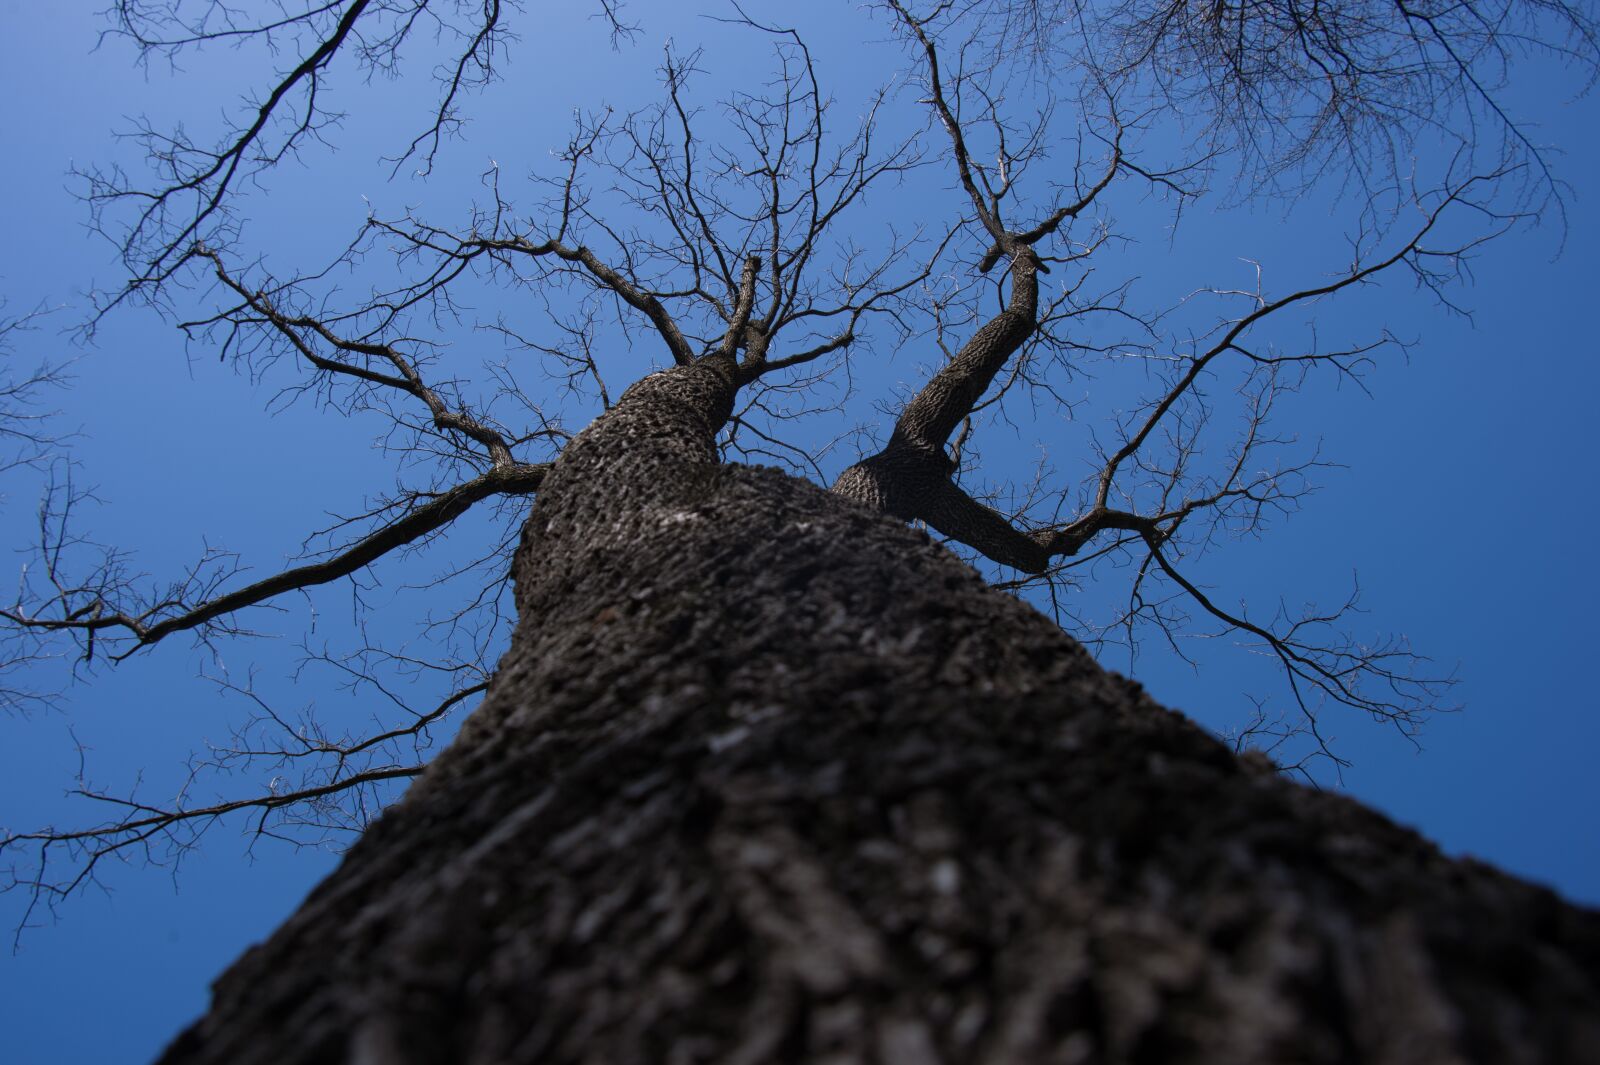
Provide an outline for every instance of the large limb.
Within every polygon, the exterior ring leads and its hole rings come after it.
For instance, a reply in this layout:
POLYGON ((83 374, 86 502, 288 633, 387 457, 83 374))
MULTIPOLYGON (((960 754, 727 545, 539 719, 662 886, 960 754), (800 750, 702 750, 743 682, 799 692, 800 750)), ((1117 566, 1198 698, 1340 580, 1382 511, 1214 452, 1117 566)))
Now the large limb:
POLYGON ((987 322, 905 407, 884 450, 846 469, 832 485, 835 492, 909 520, 926 517, 934 493, 943 493, 952 469, 944 447, 959 422, 968 415, 1001 368, 1026 341, 1037 327, 1037 258, 1029 248, 1021 248, 1011 264, 1012 289, 1006 308, 987 322))
POLYGON ((1136 532, 1149 537, 1158 544, 1166 537, 1159 523, 1168 516, 1145 517, 1122 511, 1097 508, 1065 527, 1028 532, 1018 529, 1010 519, 973 498, 949 478, 928 485, 920 516, 934 529, 973 548, 990 559, 1029 573, 1043 573, 1053 557, 1074 555, 1101 531, 1110 529, 1136 532))
POLYGON ((229 271, 218 251, 197 245, 186 258, 207 264, 223 288, 240 301, 206 320, 183 324, 185 329, 225 326, 234 338, 247 329, 271 337, 302 360, 316 375, 351 388, 360 403, 385 393, 405 396, 425 407, 432 428, 464 462, 484 472, 445 490, 408 492, 367 516, 375 521, 370 533, 323 559, 287 569, 229 592, 222 590, 234 574, 205 562, 164 592, 140 593, 122 574, 113 554, 85 579, 69 576, 61 547, 75 539, 61 526, 73 500, 55 508, 48 501, 41 515, 42 537, 36 582, 49 586, 41 595, 26 594, 0 612, 0 618, 22 633, 68 633, 82 639, 86 656, 94 653, 96 640, 111 644, 113 658, 122 658, 180 631, 232 631, 228 616, 279 597, 347 577, 392 552, 432 535, 485 499, 536 492, 549 466, 525 462, 514 457, 512 440, 459 399, 453 402, 425 380, 418 361, 396 345, 363 335, 343 336, 323 319, 286 309, 293 296, 293 285, 256 288, 229 271))
POLYGON ((1474 207, 1469 191, 1483 179, 1473 178, 1445 193, 1425 214, 1414 234, 1397 249, 1359 260, 1338 278, 1274 299, 1251 292, 1252 309, 1221 326, 1211 343, 1175 368, 1165 389, 1123 427, 1123 441, 1105 453, 1085 511, 1075 520, 1052 528, 1026 530, 972 498, 953 482, 922 486, 920 518, 996 562, 1053 580, 1059 572, 1088 563, 1105 551, 1134 552, 1137 573, 1126 618, 1131 645, 1133 621, 1151 622, 1170 636, 1176 614, 1162 614, 1166 601, 1147 597, 1144 586, 1162 580, 1217 624, 1217 632, 1255 644, 1281 664, 1301 724, 1293 728, 1310 736, 1316 753, 1338 762, 1318 728, 1319 705, 1326 701, 1358 709, 1410 736, 1422 712, 1439 707, 1450 678, 1423 674, 1423 661, 1400 639, 1356 640, 1344 631, 1356 597, 1331 610, 1309 607, 1299 616, 1281 607, 1268 619, 1241 606, 1229 609, 1186 569, 1216 530, 1248 532, 1258 529, 1264 514, 1293 508, 1305 471, 1321 463, 1262 469, 1256 449, 1284 442, 1264 431, 1278 373, 1319 362, 1348 375, 1373 346, 1283 354, 1250 341, 1251 329, 1295 306, 1362 285, 1393 269, 1410 270, 1424 286, 1439 283, 1438 264, 1455 262, 1471 245, 1433 245, 1443 212, 1458 204, 1474 207), (1209 370, 1232 358, 1269 380, 1253 402, 1247 429, 1225 476, 1209 485, 1189 484, 1182 471, 1188 459, 1184 404, 1192 402, 1209 370), (1084 551, 1098 535, 1112 530, 1125 534, 1114 544, 1084 551), (1167 479, 1152 501, 1150 483, 1167 479), (1083 561, 1058 561, 1081 553, 1083 561), (1127 486, 1136 477, 1143 488, 1127 486))
POLYGON ((832 490, 905 518, 931 521, 936 507, 950 534, 966 543, 968 535, 992 544, 1008 558, 1027 559, 1026 569, 1035 569, 1032 549, 995 533, 993 514, 980 506, 958 506, 950 492, 961 492, 949 480, 952 466, 944 448, 958 425, 970 415, 998 374, 1039 329, 1038 274, 1046 268, 1033 247, 1087 209, 1110 184, 1122 165, 1120 140, 1114 141, 1105 173, 1073 202, 1059 205, 1032 228, 1014 231, 1005 227, 1001 204, 1012 189, 1013 164, 1022 161, 1007 156, 1002 175, 993 181, 974 161, 954 106, 948 89, 941 74, 938 50, 921 22, 896 0, 888 4, 924 56, 928 101, 949 137, 951 154, 964 191, 991 246, 979 267, 985 273, 1003 257, 1010 260, 1006 306, 979 328, 904 408, 884 449, 843 472, 832 490), (977 522, 969 528, 963 520, 969 516, 977 522))
POLYGON ((1413 236, 1392 253, 1355 264, 1342 277, 1271 300, 1258 297, 1256 307, 1230 324, 1207 349, 1187 360, 1187 365, 1100 468, 1091 506, 1075 520, 1057 528, 1004 536, 995 523, 1007 519, 972 500, 960 504, 951 493, 966 494, 948 478, 950 464, 941 449, 957 419, 965 417, 982 391, 973 391, 979 377, 986 388, 1000 364, 991 366, 994 349, 979 347, 990 331, 1002 335, 999 323, 1017 302, 983 328, 907 407, 885 451, 844 472, 834 489, 907 518, 926 520, 947 535, 978 550, 995 561, 1031 572, 1041 572, 1053 557, 1073 555, 1103 529, 1129 530, 1159 545, 1169 538, 1182 522, 1198 511, 1250 495, 1256 488, 1241 481, 1242 468, 1237 468, 1222 489, 1144 514, 1117 510, 1112 504, 1118 472, 1136 456, 1217 359, 1234 354, 1256 365, 1321 360, 1338 364, 1339 356, 1325 353, 1280 360, 1258 355, 1244 345, 1251 329, 1291 307, 1357 287, 1394 268, 1410 268, 1423 283, 1430 283, 1429 260, 1458 258, 1461 252, 1433 250, 1424 244, 1448 208, 1466 202, 1469 191, 1483 179, 1471 178, 1452 190, 1427 212, 1413 236), (934 477, 943 460, 945 476, 934 477))
POLYGON ((924 448, 942 449, 958 425, 967 417, 997 375, 1036 330, 1038 322, 1038 273, 1042 266, 1032 250, 1023 246, 1015 251, 1010 270, 1011 291, 1006 307, 978 330, 953 359, 943 366, 907 405, 896 422, 895 434, 924 448))
POLYGON ((177 632, 200 629, 242 609, 269 601, 287 592, 312 588, 350 575, 391 552, 415 542, 451 523, 476 503, 495 496, 532 493, 540 487, 549 464, 496 466, 478 477, 450 489, 413 508, 328 559, 291 568, 236 590, 190 604, 178 593, 137 611, 121 607, 99 588, 65 585, 51 577, 56 593, 41 606, 27 609, 20 604, 0 610, 0 618, 19 628, 39 632, 71 632, 83 635, 91 648, 97 634, 132 636, 134 645, 116 656, 120 659, 177 632))

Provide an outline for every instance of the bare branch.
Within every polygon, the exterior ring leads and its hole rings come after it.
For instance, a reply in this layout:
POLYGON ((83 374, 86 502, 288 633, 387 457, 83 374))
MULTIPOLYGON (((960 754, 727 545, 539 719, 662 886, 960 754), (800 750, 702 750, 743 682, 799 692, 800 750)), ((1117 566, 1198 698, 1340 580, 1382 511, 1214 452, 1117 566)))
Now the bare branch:
POLYGON ((391 552, 439 530, 466 512, 473 504, 497 495, 534 493, 542 482, 549 465, 513 465, 493 468, 472 481, 457 486, 387 522, 370 535, 325 560, 286 570, 240 589, 196 604, 165 600, 137 613, 130 613, 101 597, 95 588, 59 588, 53 598, 37 609, 24 609, 21 604, 0 610, 0 617, 21 629, 45 632, 74 632, 90 637, 100 633, 132 635, 134 646, 114 656, 117 661, 174 633, 201 628, 222 617, 289 592, 309 588, 346 577, 391 552))

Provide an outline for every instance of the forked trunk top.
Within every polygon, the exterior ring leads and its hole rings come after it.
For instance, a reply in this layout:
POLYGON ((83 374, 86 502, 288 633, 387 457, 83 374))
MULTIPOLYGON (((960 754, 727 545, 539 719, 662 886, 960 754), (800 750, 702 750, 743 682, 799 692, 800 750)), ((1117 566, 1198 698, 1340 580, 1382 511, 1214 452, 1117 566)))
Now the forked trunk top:
POLYGON ((719 462, 715 438, 732 412, 737 368, 731 357, 711 356, 687 366, 675 366, 649 375, 629 387, 614 406, 576 436, 563 451, 541 487, 517 557, 519 611, 526 614, 521 587, 530 568, 543 567, 553 547, 569 536, 588 546, 620 527, 623 515, 650 507, 651 500, 719 462))

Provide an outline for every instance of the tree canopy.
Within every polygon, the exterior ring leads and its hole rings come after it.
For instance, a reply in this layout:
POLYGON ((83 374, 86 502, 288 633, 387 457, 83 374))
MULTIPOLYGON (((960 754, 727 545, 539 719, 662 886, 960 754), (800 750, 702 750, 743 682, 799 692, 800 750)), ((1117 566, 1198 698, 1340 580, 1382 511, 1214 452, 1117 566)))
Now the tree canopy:
MULTIPOLYGON (((358 830, 474 703, 505 640, 510 549, 529 497, 569 436, 650 370, 727 349, 745 383, 721 450, 729 460, 776 464, 826 485, 906 461, 927 472, 925 487, 886 506, 945 535, 993 579, 1042 607, 1114 667, 1139 672, 1152 645, 1182 655, 1215 636, 1272 666, 1234 665, 1252 697, 1224 728, 1307 770, 1341 756, 1328 723, 1353 709, 1410 735, 1426 713, 1453 705, 1449 674, 1354 610, 1354 587, 1302 608, 1309 588, 1246 593, 1217 578, 1216 556, 1242 553, 1329 477, 1342 457, 1319 447, 1323 390, 1356 388, 1411 346, 1368 290, 1462 307, 1461 275, 1509 232, 1565 214, 1561 171, 1514 97, 1516 62, 1571 61, 1581 89, 1596 57, 1588 14, 1559 3, 1445 7, 1000 3, 887 4, 861 13, 862 51, 778 12, 731 6, 663 36, 648 13, 598 5, 587 28, 501 3, 354 2, 278 8, 262 22, 223 4, 116 5, 101 50, 208 79, 238 71, 243 100, 210 123, 183 111, 135 120, 108 161, 79 164, 76 184, 120 264, 74 315, 103 350, 134 317, 178 327, 198 379, 233 370, 293 434, 312 424, 375 437, 386 480, 298 515, 305 546, 281 568, 221 540, 178 570, 133 557, 115 534, 116 492, 70 459, 70 416, 41 432, 21 405, 7 410, 12 462, 43 479, 34 548, 10 605, 8 692, 19 711, 49 702, 71 677, 101 679, 156 655, 196 662, 245 713, 193 761, 198 774, 176 801, 87 776, 84 792, 115 810, 103 827, 26 828, 6 842, 20 892, 45 905, 119 856, 177 857, 222 815, 244 814, 252 831, 315 843, 358 830), (1206 254, 1233 223, 1214 204, 1296 221, 1326 213, 1294 243, 1220 273, 1206 254), (610 39, 604 79, 537 79, 537 67, 579 32, 610 39), (346 684, 352 705, 336 710, 257 678, 248 661, 346 684), (553 154, 521 132, 520 115, 579 107, 553 154), (292 656, 249 635, 286 635, 292 656)), ((236 486, 269 511, 288 510, 349 452, 309 450, 287 460, 277 483, 236 486)), ((61 369, 12 374, 18 404, 49 388, 61 369)), ((23 365, 36 346, 26 316, 5 327, 23 365)), ((215 427, 187 438, 196 451, 228 452, 215 427)), ((231 456, 212 471, 217 491, 240 469, 231 456)))

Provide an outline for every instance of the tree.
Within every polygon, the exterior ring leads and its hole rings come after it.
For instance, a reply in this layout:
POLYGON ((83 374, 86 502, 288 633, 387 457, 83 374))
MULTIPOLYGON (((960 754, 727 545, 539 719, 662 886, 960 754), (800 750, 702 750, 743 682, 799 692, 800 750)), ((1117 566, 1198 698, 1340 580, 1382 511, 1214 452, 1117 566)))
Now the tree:
MULTIPOLYGON (((583 118, 536 220, 514 211, 491 170, 488 202, 462 230, 407 215, 369 220, 337 266, 398 249, 403 279, 348 307, 322 272, 284 277, 240 260, 229 204, 235 175, 321 128, 316 83, 347 41, 369 62, 391 63, 425 5, 352 4, 289 20, 314 42, 266 104, 307 96, 280 142, 266 106, 217 152, 148 131, 167 184, 144 189, 113 173, 93 176, 96 202, 139 208, 119 240, 134 280, 106 297, 105 312, 150 299, 257 373, 281 359, 308 367, 307 391, 339 411, 382 411, 402 458, 430 460, 431 483, 379 502, 354 540, 283 574, 240 587, 210 560, 159 595, 144 593, 111 555, 85 577, 70 571, 69 490, 47 503, 43 591, 6 612, 21 637, 75 636, 85 658, 131 655, 177 632, 229 635, 245 607, 355 573, 494 497, 536 495, 515 556, 518 627, 492 684, 473 676, 410 726, 348 740, 286 726, 264 707, 275 748, 244 739, 220 757, 313 760, 312 778, 241 802, 268 813, 418 772, 391 751, 487 687, 462 733, 287 927, 219 986, 216 1010, 172 1049, 171 1060, 718 1057, 1093 1058, 1581 1060, 1599 1037, 1585 1015, 1597 925, 1538 890, 1443 859, 1414 837, 1340 799, 1302 792, 1103 674, 1056 625, 993 589, 904 521, 918 521, 1055 594, 1077 557, 1128 557, 1134 576, 1122 627, 1174 622, 1170 591, 1274 654, 1312 731, 1320 694, 1409 728, 1435 691, 1404 648, 1326 638, 1337 611, 1271 625, 1220 606, 1183 569, 1211 535, 1292 506, 1318 458, 1262 459, 1284 443, 1267 419, 1307 366, 1354 376, 1377 347, 1286 349, 1258 339, 1288 311, 1400 270, 1436 289, 1486 232, 1521 216, 1549 191, 1521 139, 1467 143, 1430 177, 1362 169, 1352 265, 1330 280, 1279 296, 1242 292, 1246 308, 1199 332, 1102 449, 1083 497, 1045 481, 1002 509, 978 489, 982 414, 1061 398, 1060 376, 1091 355, 1170 351, 1160 319, 1133 311, 1124 282, 1096 294, 1085 265, 1110 258, 1111 231, 1096 214, 1120 182, 1190 198, 1204 173, 1143 160, 1140 68, 1103 63, 1085 85, 1077 166, 1038 178, 1054 140, 1049 92, 1030 116, 1025 75, 1001 58, 1020 39, 976 9, 884 12, 908 47, 931 128, 896 128, 877 113, 839 139, 802 38, 746 17, 746 31, 778 42, 778 77, 725 112, 740 141, 706 140, 690 92, 695 59, 668 53, 659 110, 583 118), (510 376, 485 400, 441 373, 418 322, 453 328, 476 278, 501 276, 550 301, 563 344, 528 340, 609 409, 576 435, 532 401, 528 428, 510 429, 493 404, 526 397, 510 376), (860 355, 877 333, 945 348, 944 364, 893 410, 892 430, 834 479, 833 492, 719 458, 787 452, 821 472, 818 448, 785 443, 785 423, 860 355), (953 171, 958 220, 869 249, 831 243, 886 184, 953 171), (611 401, 596 338, 612 310, 645 324, 668 363, 611 401), (1216 431, 1203 387, 1222 360, 1245 365, 1243 431, 1216 472, 1201 461, 1216 431), (1092 341, 1097 317, 1131 323, 1136 340, 1092 341), (184 285, 202 277, 210 309, 191 315, 184 285), (290 1045, 264 1037, 290 1020, 290 1045)), ((10 841, 75 847, 68 880, 28 879, 35 893, 70 888, 102 858, 228 811, 146 808, 80 836, 52 831, 10 841)), ((430 162, 470 70, 487 75, 501 42, 495 5, 469 27, 419 151, 430 162)), ((201 23, 179 39, 146 35, 141 9, 124 5, 125 28, 156 50, 239 30, 201 23)), ((1207 151, 1229 150, 1240 124, 1206 127, 1207 151)), ((372 652, 346 661, 370 682, 372 652)))

